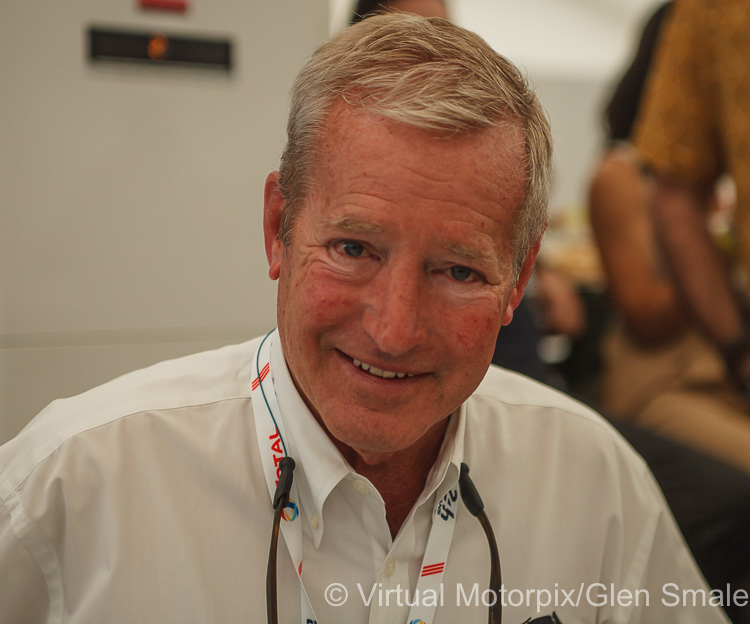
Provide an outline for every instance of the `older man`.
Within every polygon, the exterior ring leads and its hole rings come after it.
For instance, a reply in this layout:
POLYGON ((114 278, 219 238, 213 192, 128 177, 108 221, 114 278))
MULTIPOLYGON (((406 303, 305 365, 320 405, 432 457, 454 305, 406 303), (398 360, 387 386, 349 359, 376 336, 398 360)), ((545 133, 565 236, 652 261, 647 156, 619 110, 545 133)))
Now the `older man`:
POLYGON ((530 274, 543 230, 551 152, 549 132, 541 107, 516 69, 475 36, 443 20, 391 15, 368 19, 322 46, 303 70, 294 88, 288 143, 280 169, 265 182, 264 232, 271 277, 278 280, 278 330, 245 344, 157 365, 50 407, 0 453, 0 620, 11 622, 263 622, 267 583, 277 583, 280 622, 485 622, 488 604, 501 603, 506 622, 724 622, 718 609, 704 584, 645 465, 596 414, 545 387, 490 366, 497 333, 512 317, 530 274), (458 493, 459 474, 465 462, 484 500, 486 516, 497 533, 504 587, 489 589, 490 553, 485 537, 458 493), (265 577, 273 513, 271 505, 284 456, 297 460, 290 500, 284 509, 277 569, 265 577))

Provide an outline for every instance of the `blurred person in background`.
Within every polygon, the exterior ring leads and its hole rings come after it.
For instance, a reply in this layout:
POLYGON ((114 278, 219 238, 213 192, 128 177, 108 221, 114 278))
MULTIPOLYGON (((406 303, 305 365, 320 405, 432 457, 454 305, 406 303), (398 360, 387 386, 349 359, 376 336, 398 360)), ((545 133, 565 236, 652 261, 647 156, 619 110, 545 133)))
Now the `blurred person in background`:
POLYGON ((380 11, 389 10, 419 15, 423 17, 439 17, 445 19, 449 19, 446 3, 442 0, 357 0, 353 9, 350 20, 350 24, 356 24, 369 15, 380 11))
POLYGON ((750 4, 744 0, 678 0, 673 6, 659 42, 635 126, 633 142, 639 156, 655 178, 650 203, 653 209, 655 236, 676 291, 678 314, 673 321, 665 316, 662 332, 674 335, 686 324, 699 328, 712 347, 692 332, 694 349, 704 352, 702 357, 685 360, 683 384, 670 393, 662 393, 653 409, 641 409, 639 419, 660 430, 750 472, 750 317, 748 313, 747 287, 750 264, 750 62, 750 4), (710 228, 708 219, 719 179, 729 173, 738 191, 733 223, 736 231, 736 257, 730 262, 710 228))
MULTIPOLYGON (((608 148, 594 175, 590 190, 589 205, 592 228, 600 253, 615 317, 612 329, 602 345, 603 364, 599 398, 601 407, 648 459, 708 580, 717 588, 729 583, 746 587, 750 571, 750 544, 747 539, 750 510, 748 465, 730 466, 719 452, 712 459, 699 450, 711 451, 716 445, 710 440, 699 444, 660 424, 664 421, 703 419, 714 424, 705 435, 720 437, 733 434, 722 427, 725 419, 735 420, 750 431, 750 421, 745 422, 742 398, 730 381, 717 348, 703 336, 686 312, 661 256, 651 214, 654 185, 631 144, 632 131, 660 35, 673 3, 661 5, 646 23, 634 59, 618 83, 605 111, 608 148), (674 445, 635 427, 633 423, 675 437, 674 445), (693 450, 681 447, 683 439, 693 450)), ((735 622, 749 621, 750 608, 729 610, 735 622)))

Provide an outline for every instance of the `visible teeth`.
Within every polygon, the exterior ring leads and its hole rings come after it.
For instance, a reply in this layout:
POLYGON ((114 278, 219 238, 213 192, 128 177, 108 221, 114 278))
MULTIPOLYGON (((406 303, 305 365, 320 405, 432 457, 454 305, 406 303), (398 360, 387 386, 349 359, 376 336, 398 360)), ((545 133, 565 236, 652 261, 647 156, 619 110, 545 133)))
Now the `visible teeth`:
POLYGON ((354 365, 376 376, 388 379, 396 378, 413 377, 413 374, 391 372, 382 370, 376 367, 362 362, 356 359, 353 359, 354 365))

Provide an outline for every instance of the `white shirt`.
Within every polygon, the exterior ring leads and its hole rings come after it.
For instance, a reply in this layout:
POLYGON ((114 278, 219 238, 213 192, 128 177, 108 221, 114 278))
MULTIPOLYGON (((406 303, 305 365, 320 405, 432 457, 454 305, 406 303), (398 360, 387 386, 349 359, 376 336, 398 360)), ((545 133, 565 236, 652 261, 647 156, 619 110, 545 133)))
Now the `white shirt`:
MULTIPOLYGON (((265 621, 265 576, 273 513, 261 467, 250 396, 252 361, 259 339, 250 342, 155 365, 120 378, 74 398, 54 402, 0 450, 0 622, 109 623, 232 623, 265 621)), ((687 599, 710 595, 644 462, 605 421, 580 404, 529 379, 494 367, 452 420, 438 460, 414 509, 396 538, 391 540, 381 496, 366 479, 354 473, 306 408, 295 390, 277 340, 272 347, 271 374, 297 466, 295 473, 304 538, 304 584, 319 623, 406 622, 417 581, 439 487, 456 481, 461 461, 467 463, 497 537, 505 588, 503 621, 512 624, 555 612, 564 624, 583 622, 727 622, 719 609, 683 606, 683 590, 699 590, 687 599), (329 606, 325 592, 335 582, 349 592, 345 606, 329 606)), ((485 622, 490 550, 478 521, 461 506, 445 571, 436 624, 485 622)), ((280 623, 300 622, 300 585, 282 539, 278 556, 280 623)))

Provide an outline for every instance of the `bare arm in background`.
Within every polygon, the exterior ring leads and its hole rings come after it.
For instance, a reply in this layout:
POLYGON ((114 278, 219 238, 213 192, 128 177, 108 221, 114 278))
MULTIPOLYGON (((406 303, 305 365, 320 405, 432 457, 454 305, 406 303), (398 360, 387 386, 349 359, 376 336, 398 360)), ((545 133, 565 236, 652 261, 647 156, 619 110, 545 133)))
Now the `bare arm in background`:
POLYGON ((665 274, 658 257, 656 236, 650 214, 650 206, 653 188, 642 174, 629 150, 617 147, 604 157, 595 174, 590 187, 589 206, 592 229, 599 249, 611 299, 622 315, 625 324, 632 336, 642 343, 655 345, 669 340, 680 334, 685 326, 685 317, 679 297, 673 284, 665 274))
POLYGON ((653 210, 656 232, 675 280, 691 314, 712 340, 721 348, 725 348, 743 336, 743 321, 741 311, 732 289, 727 265, 709 232, 706 220, 707 192, 659 177, 656 184, 653 210))

